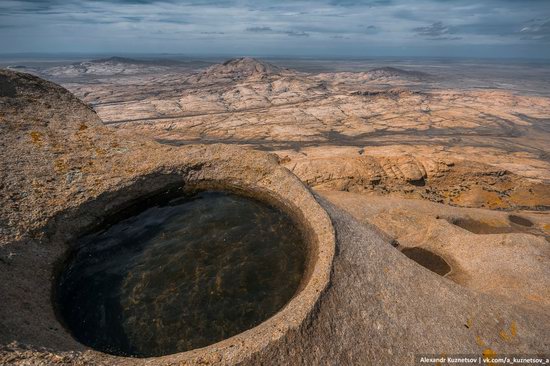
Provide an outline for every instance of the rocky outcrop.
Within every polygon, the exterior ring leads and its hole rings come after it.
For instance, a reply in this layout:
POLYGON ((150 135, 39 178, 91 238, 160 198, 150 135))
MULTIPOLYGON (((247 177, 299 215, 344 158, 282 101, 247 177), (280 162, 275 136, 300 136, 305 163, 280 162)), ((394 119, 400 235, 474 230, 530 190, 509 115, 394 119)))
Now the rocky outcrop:
POLYGON ((421 198, 431 201, 466 207, 484 207, 496 209, 539 208, 550 207, 550 186, 544 183, 528 180, 505 170, 483 164, 453 159, 437 160, 421 156, 407 155, 386 156, 370 155, 319 157, 312 155, 293 158, 281 153, 282 163, 307 184, 316 189, 385 194, 390 193, 412 198, 421 198))
POLYGON ((546 212, 525 211, 511 215, 507 212, 483 209, 461 208, 421 200, 371 196, 348 192, 318 191, 322 196, 352 215, 359 221, 367 225, 373 225, 384 233, 399 250, 414 248, 421 248, 441 256, 450 266, 450 272, 445 277, 469 289, 501 298, 508 302, 539 311, 543 311, 550 306, 550 250, 548 243, 550 236, 550 215, 546 212), (532 226, 525 226, 514 223, 516 217, 532 226))
MULTIPOLYGON (((458 354, 487 355, 544 353, 550 346, 548 335, 549 312, 514 305, 499 297, 471 291, 416 264, 400 253, 371 225, 359 222, 321 197, 315 196, 272 155, 235 146, 217 145, 192 145, 181 147, 163 145, 128 132, 105 127, 92 110, 60 87, 31 76, 1 70, 0 80, 8 91, 0 96, 0 225, 2 232, 0 244, 0 364, 19 365, 39 364, 48 365, 241 365, 384 364, 413 365, 417 354, 458 354), (274 317, 254 328, 216 344, 189 352, 148 359, 117 357, 91 350, 76 342, 57 320, 51 301, 52 274, 74 238, 139 198, 172 185, 202 182, 240 191, 280 205, 309 231, 310 259, 301 291, 274 317)), ((414 182, 425 175, 428 181, 432 170, 408 157, 379 163, 364 158, 353 170, 372 163, 379 173, 414 182)), ((364 181, 377 182, 373 174, 364 181)))
POLYGON ((236 81, 244 79, 264 79, 273 76, 277 76, 295 74, 295 72, 290 70, 281 68, 272 64, 249 57, 242 57, 228 60, 221 64, 213 65, 189 80, 196 82, 208 83, 217 82, 225 82, 236 81))
POLYGON ((245 361, 274 342, 280 342, 289 331, 298 331, 312 315, 323 292, 328 285, 335 243, 333 230, 328 216, 301 182, 278 164, 274 156, 224 145, 171 148, 132 135, 119 134, 103 126, 93 111, 60 87, 32 76, 1 70, 0 74, 17 92, 16 97, 1 97, 2 127, 0 156, 2 161, 0 219, 2 234, 0 238, 0 292, 4 296, 0 305, 0 364, 36 363, 55 364, 131 365, 144 364, 149 361, 117 357, 90 350, 76 342, 56 319, 55 305, 51 303, 55 270, 70 248, 72 239, 93 228, 141 199, 174 186, 185 186, 229 190, 267 202, 287 212, 303 230, 307 240, 307 267, 298 292, 278 313, 252 329, 203 349, 159 358, 156 365, 215 363, 235 364, 245 361), (16 307, 20 309, 15 316, 11 314, 16 307))

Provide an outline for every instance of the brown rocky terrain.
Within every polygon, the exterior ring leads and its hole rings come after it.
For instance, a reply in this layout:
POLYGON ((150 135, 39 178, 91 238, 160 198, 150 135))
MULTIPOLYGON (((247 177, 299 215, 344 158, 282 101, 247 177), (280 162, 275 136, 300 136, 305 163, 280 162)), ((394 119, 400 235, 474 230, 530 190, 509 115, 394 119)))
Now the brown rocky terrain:
POLYGON ((152 137, 167 145, 220 142, 245 145, 278 153, 283 164, 310 185, 318 188, 362 192, 390 193, 467 207, 512 208, 546 208, 550 202, 548 153, 550 104, 546 96, 523 95, 503 90, 437 89, 438 80, 429 74, 386 67, 363 72, 318 73, 314 74, 294 71, 249 58, 231 60, 195 72, 151 73, 138 77, 112 77, 96 83, 69 83, 63 84, 91 105, 106 124, 152 137))
POLYGON ((139 74, 111 74, 90 80, 81 76, 63 82, 77 97, 58 86, 26 74, 0 71, 0 190, 0 290, 6 300, 0 304, 0 364, 106 364, 135 365, 158 364, 414 364, 414 354, 542 354, 548 350, 550 234, 549 137, 550 105, 548 97, 498 90, 436 89, 437 79, 422 73, 386 69, 352 73, 304 73, 245 58, 198 70, 148 70, 139 65, 139 74), (272 328, 263 327, 200 350, 153 359, 114 358, 77 344, 57 321, 50 300, 52 269, 70 239, 117 207, 164 184, 201 179, 222 179, 225 184, 274 190, 286 200, 300 202, 313 214, 307 218, 327 239, 334 229, 334 258, 331 263, 331 276, 321 297, 298 306, 308 319, 284 318, 272 328), (317 192, 315 200, 291 173, 317 192), (328 212, 332 226, 324 221, 328 212))
POLYGON ((320 191, 321 195, 351 214, 362 223, 376 227, 400 250, 415 248, 425 249, 440 256, 446 261, 450 268, 445 277, 472 290, 503 298, 508 302, 531 308, 547 309, 550 304, 548 281, 550 277, 549 266, 550 218, 546 213, 534 211, 522 212, 520 216, 505 212, 483 209, 460 208, 424 201, 394 198, 335 191, 320 191))

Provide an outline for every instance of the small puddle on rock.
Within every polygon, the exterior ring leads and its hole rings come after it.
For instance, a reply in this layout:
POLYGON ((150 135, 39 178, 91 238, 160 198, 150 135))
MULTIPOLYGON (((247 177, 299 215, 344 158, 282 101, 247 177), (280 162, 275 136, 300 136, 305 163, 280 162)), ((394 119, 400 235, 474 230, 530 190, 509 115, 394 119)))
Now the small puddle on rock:
POLYGON ((426 268, 442 276, 443 276, 450 272, 451 269, 447 262, 441 257, 436 254, 429 251, 425 249, 417 247, 411 248, 405 248, 400 251, 409 258, 426 268))
POLYGON ((509 221, 515 224, 526 227, 531 227, 533 226, 533 222, 526 218, 516 215, 509 215, 508 217, 509 221))
POLYGON ((157 203, 104 229, 81 238, 58 279, 56 291, 57 309, 63 321, 76 339, 82 343, 97 350, 116 355, 146 357, 166 355, 206 346, 232 336, 257 325, 279 311, 296 293, 304 271, 306 254, 305 245, 300 231, 287 216, 275 208, 245 197, 219 192, 203 192, 194 195, 168 199, 161 197, 157 203))
POLYGON ((508 218, 512 225, 510 226, 493 226, 481 221, 469 218, 453 218, 447 219, 448 222, 462 228, 475 234, 496 234, 519 233, 529 234, 542 237, 547 237, 544 232, 534 226, 534 223, 529 219, 516 215, 509 215, 508 218))
POLYGON ((473 233, 478 234, 494 234, 507 233, 520 232, 520 231, 508 226, 493 226, 488 224, 481 221, 476 220, 468 218, 455 218, 453 219, 447 220, 452 224, 462 228, 473 233))

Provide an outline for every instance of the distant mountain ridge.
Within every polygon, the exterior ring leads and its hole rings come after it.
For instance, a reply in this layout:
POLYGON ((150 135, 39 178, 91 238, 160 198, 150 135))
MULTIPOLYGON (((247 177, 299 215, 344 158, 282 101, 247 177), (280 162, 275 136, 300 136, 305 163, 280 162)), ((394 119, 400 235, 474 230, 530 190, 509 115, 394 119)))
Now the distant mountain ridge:
POLYGON ((60 78, 77 77, 81 77, 89 75, 102 75, 106 76, 117 75, 130 75, 142 73, 168 71, 173 68, 199 69, 211 65, 209 62, 189 60, 159 59, 136 59, 124 57, 114 56, 113 57, 103 58, 86 61, 76 62, 69 65, 58 66, 42 70, 40 73, 49 77, 60 78))
POLYGON ((371 69, 366 73, 375 78, 412 78, 421 79, 429 77, 430 75, 426 73, 418 71, 411 71, 393 67, 388 66, 386 67, 382 67, 371 69))
POLYGON ((158 59, 137 59, 125 57, 116 56, 112 56, 112 57, 96 59, 78 63, 81 64, 85 63, 102 64, 117 64, 140 65, 167 66, 182 66, 187 65, 191 63, 201 63, 205 65, 211 65, 211 63, 202 61, 188 61, 173 59, 166 59, 162 58, 158 59))
POLYGON ((242 57, 228 60, 220 64, 212 65, 196 76, 197 81, 212 81, 228 79, 229 80, 237 80, 249 78, 263 78, 273 76, 288 75, 297 73, 298 72, 288 69, 279 67, 265 61, 250 57, 242 57))
POLYGON ((146 62, 145 61, 129 58, 116 56, 112 56, 112 57, 105 58, 95 59, 89 61, 85 61, 85 62, 90 63, 109 63, 107 62, 114 63, 129 63, 133 64, 140 63, 146 62))

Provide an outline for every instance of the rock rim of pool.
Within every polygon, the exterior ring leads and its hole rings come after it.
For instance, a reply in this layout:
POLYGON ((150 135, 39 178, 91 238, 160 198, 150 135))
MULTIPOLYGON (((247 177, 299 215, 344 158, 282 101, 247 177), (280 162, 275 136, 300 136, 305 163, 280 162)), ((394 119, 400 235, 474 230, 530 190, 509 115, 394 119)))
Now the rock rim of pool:
POLYGON ((137 201, 171 187, 186 186, 227 191, 246 196, 274 205, 290 216, 303 233, 307 247, 305 272, 297 292, 280 311, 255 327, 204 348, 154 358, 155 365, 197 363, 238 363, 276 343, 290 332, 299 333, 317 307, 319 300, 329 283, 335 247, 335 234, 329 216, 299 179, 278 164, 276 156, 229 145, 195 145, 177 148, 166 147, 151 141, 115 132, 105 127, 93 111, 61 87, 29 75, 0 70, 0 75, 16 90, 16 94, 0 98, 0 107, 3 112, 1 161, 2 167, 2 189, 0 214, 1 236, 0 288, 4 298, 0 305, 0 343, 20 351, 30 347, 35 361, 69 351, 82 361, 91 360, 96 364, 139 364, 148 360, 113 356, 90 349, 77 342, 59 322, 52 304, 52 277, 71 248, 68 242, 102 224, 103 219, 129 207, 137 201))

